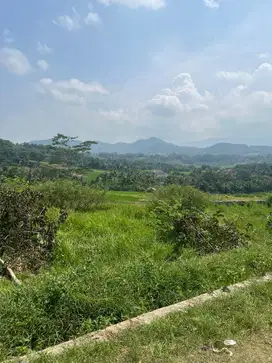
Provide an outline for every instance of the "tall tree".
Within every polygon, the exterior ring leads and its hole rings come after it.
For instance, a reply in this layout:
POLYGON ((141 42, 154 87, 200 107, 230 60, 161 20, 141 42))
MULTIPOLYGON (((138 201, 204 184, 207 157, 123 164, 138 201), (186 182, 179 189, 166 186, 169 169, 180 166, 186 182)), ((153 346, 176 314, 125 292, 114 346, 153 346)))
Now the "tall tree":
POLYGON ((77 137, 67 136, 63 134, 58 133, 57 135, 52 138, 52 145, 56 147, 62 147, 66 149, 71 150, 77 153, 77 155, 80 155, 81 162, 81 166, 85 165, 84 164, 84 154, 90 152, 92 145, 98 143, 95 141, 86 141, 77 143, 73 142, 79 138, 77 137))

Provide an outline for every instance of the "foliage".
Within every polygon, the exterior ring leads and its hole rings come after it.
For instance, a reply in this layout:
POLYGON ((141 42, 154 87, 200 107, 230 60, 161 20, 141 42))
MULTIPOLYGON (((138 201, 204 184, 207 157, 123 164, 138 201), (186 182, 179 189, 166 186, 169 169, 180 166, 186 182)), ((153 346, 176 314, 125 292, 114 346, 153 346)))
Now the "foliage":
POLYGON ((40 349, 140 314, 164 306, 231 284, 268 271, 272 264, 271 238, 265 228, 265 218, 269 209, 264 206, 257 206, 249 209, 242 207, 221 207, 228 213, 246 225, 250 220, 258 232, 252 236, 253 243, 246 249, 236 249, 218 254, 199 256, 192 252, 184 251, 179 259, 172 261, 166 260, 172 249, 171 243, 155 243, 154 229, 144 207, 136 205, 114 205, 110 211, 97 211, 93 213, 71 213, 67 221, 58 233, 58 243, 55 247, 51 269, 43 270, 38 276, 25 278, 19 290, 12 287, 3 289, 1 283, 0 296, 0 344, 11 354, 24 353, 27 348, 40 349))
POLYGON ((139 362, 152 363, 157 362, 169 363, 178 362, 182 363, 189 362, 199 363, 212 362, 261 363, 269 362, 271 354, 271 345, 269 339, 271 332, 272 298, 272 282, 267 282, 259 285, 254 284, 229 296, 224 297, 190 308, 186 313, 182 312, 175 313, 163 318, 158 319, 150 324, 140 327, 126 330, 118 335, 115 339, 105 342, 95 342, 64 351, 57 358, 46 355, 40 355, 31 363, 86 363, 89 359, 93 363, 115 362, 122 363, 132 363, 139 362), (232 359, 217 356, 212 352, 205 352, 198 349, 205 344, 213 344, 217 341, 223 342, 228 337, 235 339, 240 344, 236 348, 232 359))
POLYGON ((93 144, 98 144, 96 143, 98 142, 94 141, 74 142, 78 139, 78 137, 74 137, 68 136, 58 133, 57 135, 52 138, 52 145, 55 146, 59 146, 74 150, 78 152, 88 152, 90 151, 93 144))
POLYGON ((67 180, 60 180, 56 181, 49 181, 41 183, 34 187, 39 191, 43 193, 46 202, 51 206, 64 209, 72 209, 76 211, 91 211, 100 208, 104 205, 105 199, 105 192, 85 185, 81 185, 79 182, 67 180))
POLYGON ((53 249, 56 233, 60 225, 66 218, 66 213, 62 211, 58 213, 58 218, 50 219, 48 215, 48 207, 41 193, 27 188, 22 190, 18 190, 5 186, 1 186, 0 189, 0 256, 8 263, 12 266, 18 267, 23 269, 28 268, 36 271, 42 264, 50 258, 53 249))
POLYGON ((159 239, 167 242, 171 241, 174 245, 174 254, 178 256, 183 248, 194 248, 199 254, 216 253, 228 250, 228 249, 241 247, 245 245, 245 236, 237 229, 233 223, 226 220, 221 213, 216 212, 211 215, 204 211, 208 204, 208 199, 206 195, 191 187, 179 187, 174 185, 159 189, 155 194, 155 197, 151 207, 152 214, 155 218, 156 229, 159 239))
POLYGON ((269 195, 266 201, 266 203, 268 207, 272 207, 272 195, 269 195))
POLYGON ((174 254, 178 256, 183 248, 194 248, 199 254, 215 253, 245 246, 246 242, 245 236, 241 233, 233 223, 226 220, 221 221, 222 216, 217 214, 217 213, 210 215, 195 208, 184 208, 181 202, 172 205, 162 202, 155 208, 154 213, 156 217, 156 228, 159 238, 165 241, 171 240, 174 245, 174 254))
POLYGON ((117 170, 99 175, 96 179, 94 183, 95 184, 107 189, 111 190, 120 191, 136 191, 140 192, 147 191, 149 187, 153 187, 159 182, 156 178, 153 172, 138 171, 132 169, 128 169, 123 171, 117 171, 117 170))
POLYGON ((196 208, 200 210, 204 210, 208 206, 209 202, 208 196, 200 191, 193 187, 188 186, 168 185, 164 187, 161 187, 154 192, 152 200, 151 209, 153 209, 163 201, 170 204, 170 205, 174 204, 178 201, 182 204, 183 208, 196 208))
MULTIPOLYGON (((0 177, 8 171, 4 167, 16 166, 17 170, 12 171, 21 173, 20 167, 32 169, 27 177, 34 179, 37 173, 32 171, 38 167, 37 178, 44 174, 51 175, 48 179, 53 179, 52 174, 65 174, 64 168, 74 168, 78 167, 105 170, 110 171, 97 178, 95 184, 107 189, 129 191, 143 191, 163 184, 190 185, 195 187, 205 192, 234 194, 241 193, 272 192, 272 155, 264 156, 252 156, 218 155, 199 155, 191 156, 171 154, 169 155, 119 154, 103 154, 95 155, 88 152, 94 141, 88 141, 81 143, 73 138, 59 134, 54 139, 55 146, 50 145, 16 144, 0 139, 0 177), (163 180, 150 171, 154 169, 161 169, 169 175, 163 180), (58 171, 41 170, 45 163, 49 165, 58 165, 58 171), (226 165, 235 165, 235 166, 226 167, 226 165), (239 162, 248 164, 238 164, 239 162)), ((72 173, 68 169, 67 174, 72 173)))

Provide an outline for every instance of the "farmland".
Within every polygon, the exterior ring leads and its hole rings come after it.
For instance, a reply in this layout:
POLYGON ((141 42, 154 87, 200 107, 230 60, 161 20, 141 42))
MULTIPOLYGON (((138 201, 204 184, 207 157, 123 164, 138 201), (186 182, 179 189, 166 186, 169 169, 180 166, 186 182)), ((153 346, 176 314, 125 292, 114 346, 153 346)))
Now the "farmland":
MULTIPOLYGON (((202 179, 187 179, 193 185, 180 185, 180 180, 172 166, 158 178, 149 170, 137 169, 120 164, 116 170, 108 164, 108 169, 98 169, 93 165, 106 162, 101 159, 91 161, 93 167, 82 167, 82 157, 77 165, 58 168, 58 163, 43 165, 17 165, 13 162, 2 167, 0 191, 1 252, 2 266, 0 284, 0 356, 3 360, 12 356, 21 356, 80 336, 153 310, 256 276, 261 276, 272 269, 271 198, 269 191, 270 165, 244 166, 232 175, 226 188, 230 189, 236 179, 242 191, 247 188, 262 189, 258 194, 235 193, 236 187, 228 194, 204 193, 199 190, 206 188, 208 178, 213 178, 210 185, 219 188, 223 171, 204 168, 198 175, 196 170, 186 171, 185 178, 200 175, 202 179), (226 200, 245 201, 244 205, 217 205, 213 202, 226 200), (245 177, 254 170, 256 183, 249 184, 245 177), (16 284, 9 273, 11 267, 21 285, 16 284), (199 182, 199 188, 195 188, 194 182, 199 182), (264 203, 256 204, 261 199, 264 203)), ((88 353, 94 362, 110 352, 112 361, 117 357, 114 344, 102 346, 99 354, 91 347, 88 353)), ((151 334, 150 344, 156 344, 156 328, 166 332, 170 323, 163 322, 158 327, 147 329, 145 334, 151 334)), ((145 357, 142 352, 131 348, 127 362, 137 362, 145 357)), ((204 337, 198 332, 194 338, 191 334, 187 341, 199 341, 204 337)), ((61 157, 69 163, 68 156, 62 151, 61 157)), ((270 286, 263 292, 270 297, 270 286)), ((222 318, 222 322, 229 317, 227 313, 222 318)), ((214 307, 204 307, 203 314, 209 309, 214 307)), ((122 344, 130 345, 129 341, 124 342, 121 336, 122 344)), ((50 149, 55 161, 55 151, 50 149)), ((211 318, 207 316, 207 328, 211 318)), ((255 307, 250 306, 253 315, 255 307)), ((68 154, 76 160, 76 155, 68 154)), ((246 300, 245 294, 240 299, 246 300)))

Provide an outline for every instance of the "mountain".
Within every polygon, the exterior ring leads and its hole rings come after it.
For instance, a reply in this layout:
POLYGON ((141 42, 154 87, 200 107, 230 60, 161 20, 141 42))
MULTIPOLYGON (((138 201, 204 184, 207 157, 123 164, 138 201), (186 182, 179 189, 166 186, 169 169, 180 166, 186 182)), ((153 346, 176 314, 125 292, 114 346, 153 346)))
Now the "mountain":
POLYGON ((139 140, 132 143, 118 143, 114 144, 98 143, 97 145, 93 145, 92 150, 95 153, 103 153, 107 152, 107 153, 130 154, 128 153, 135 154, 141 153, 144 154, 169 154, 173 153, 184 154, 198 154, 198 148, 192 147, 183 147, 172 144, 164 141, 158 138, 152 137, 153 138, 139 140))
MULTIPOLYGON (((121 142, 113 144, 100 142, 96 145, 92 145, 92 152, 97 154, 100 153, 134 154, 170 154, 174 153, 182 155, 189 155, 189 156, 210 154, 211 155, 265 155, 272 154, 272 146, 249 146, 245 144, 234 144, 225 142, 217 143, 211 146, 206 147, 180 146, 166 142, 156 137, 152 137, 148 139, 141 139, 132 143, 125 143, 121 142)), ((32 141, 31 144, 46 145, 50 145, 52 140, 40 140, 32 141)), ((80 141, 76 141, 78 144, 80 141)))

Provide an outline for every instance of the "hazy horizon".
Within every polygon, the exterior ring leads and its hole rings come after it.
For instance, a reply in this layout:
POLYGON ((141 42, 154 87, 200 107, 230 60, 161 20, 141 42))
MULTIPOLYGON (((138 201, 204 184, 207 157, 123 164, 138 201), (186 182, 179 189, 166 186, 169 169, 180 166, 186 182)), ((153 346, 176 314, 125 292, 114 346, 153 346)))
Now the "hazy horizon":
POLYGON ((64 3, 51 0, 44 2, 2 0, 0 19, 2 26, 0 33, 0 137, 17 142, 46 139, 59 132, 69 135, 77 135, 81 139, 93 139, 109 143, 130 142, 151 137, 156 137, 178 145, 203 145, 214 140, 252 145, 271 145, 272 120, 272 52, 270 41, 272 30, 270 22, 272 3, 267 1, 227 0, 68 0, 64 3))

